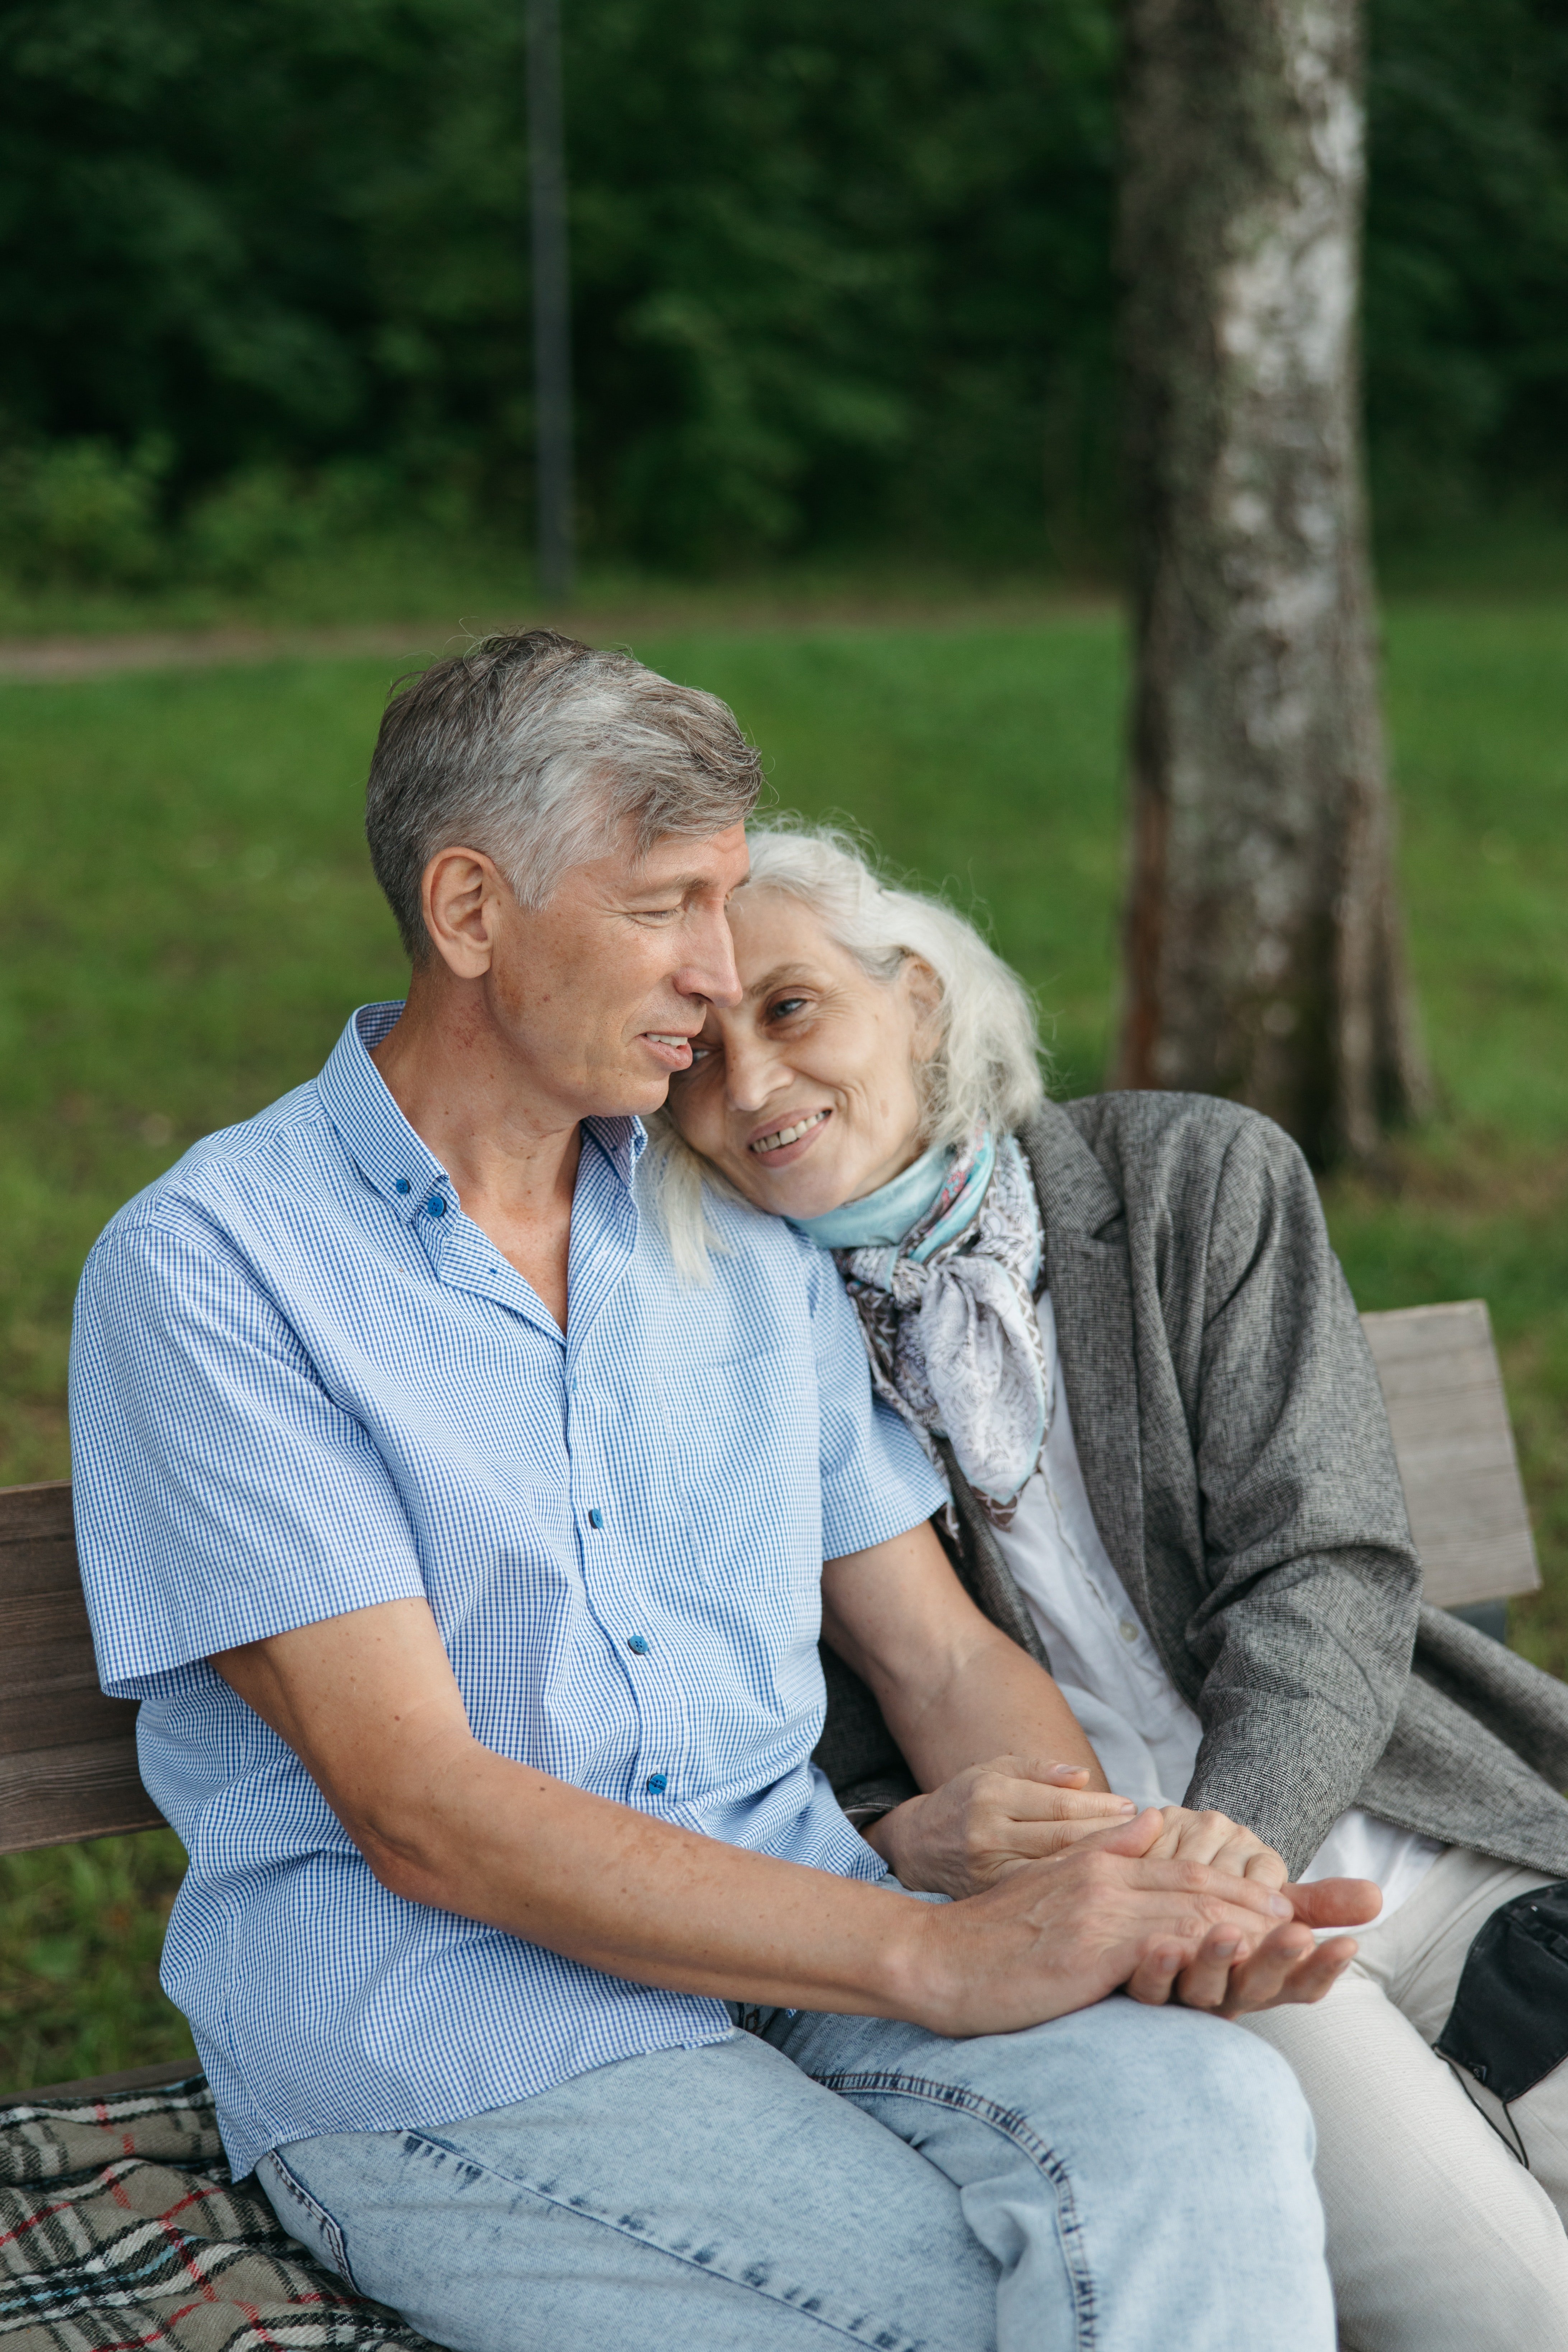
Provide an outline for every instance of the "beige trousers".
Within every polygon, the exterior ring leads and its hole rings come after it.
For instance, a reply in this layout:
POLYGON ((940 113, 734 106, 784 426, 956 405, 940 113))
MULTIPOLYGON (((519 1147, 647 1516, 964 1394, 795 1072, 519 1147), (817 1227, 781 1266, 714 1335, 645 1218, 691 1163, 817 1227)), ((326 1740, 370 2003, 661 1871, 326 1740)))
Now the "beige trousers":
POLYGON ((1291 2063, 1311 2105, 1318 2130, 1317 2168, 1342 2344, 1349 2352, 1568 2352, 1568 2062, 1556 2069, 1509 2111, 1530 2163, 1527 2170, 1486 2116, 1503 2117, 1499 2104, 1430 2050, 1447 2021, 1471 1940, 1499 1904, 1550 1880, 1457 1847, 1445 1853, 1386 1925, 1363 1931, 1357 1959, 1321 2004, 1269 2011, 1243 2021, 1291 2063))

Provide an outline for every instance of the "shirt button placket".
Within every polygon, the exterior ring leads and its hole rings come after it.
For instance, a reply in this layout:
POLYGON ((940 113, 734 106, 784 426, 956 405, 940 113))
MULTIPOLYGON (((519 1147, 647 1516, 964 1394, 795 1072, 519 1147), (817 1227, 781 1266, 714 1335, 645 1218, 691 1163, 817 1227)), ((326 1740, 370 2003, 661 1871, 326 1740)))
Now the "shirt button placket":
MULTIPOLYGON (((654 1746, 656 1754, 668 1728, 658 1724, 657 1699, 647 1683, 639 1676, 632 1687, 644 1729, 644 1746, 654 1746), (655 1719, 650 1722, 647 1712, 651 1704, 655 1719)), ((579 1375, 574 1370, 565 1380, 571 1422, 574 1424, 591 1400, 579 1392, 579 1375)), ((664 1770, 655 1770, 644 1776, 641 1786, 646 1795, 657 1799, 668 1795, 670 1776, 664 1770)), ((653 1646, 647 1634, 637 1630, 625 1636, 626 1649, 638 1661, 649 1658, 653 1646)), ((591 1536, 601 1536, 606 1528, 606 1507, 596 1504, 587 1507, 584 1516, 591 1536)), ((584 1568, 597 1566, 605 1555, 591 1542, 584 1553, 584 1568)))

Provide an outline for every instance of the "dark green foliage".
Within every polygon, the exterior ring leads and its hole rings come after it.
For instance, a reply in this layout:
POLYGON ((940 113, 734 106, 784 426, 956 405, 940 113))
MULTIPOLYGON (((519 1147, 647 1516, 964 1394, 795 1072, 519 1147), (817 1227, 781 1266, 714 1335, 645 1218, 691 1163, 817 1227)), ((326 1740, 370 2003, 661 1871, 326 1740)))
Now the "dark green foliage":
MULTIPOLYGON (((600 541, 686 562, 896 528, 978 544, 1038 537, 1043 407, 1093 445, 1103 408, 1111 28, 1101 0, 995 0, 959 13, 923 0, 850 13, 818 0, 695 0, 679 12, 641 0, 589 0, 565 10, 583 482, 600 541)), ((246 464, 378 454, 389 499, 413 487, 519 504, 526 489, 529 426, 520 8, 510 0, 369 0, 328 11, 284 0, 225 10, 199 0, 52 0, 12 13, 4 314, 29 326, 9 342, 0 396, 20 425, 48 436, 172 434, 184 492, 246 464)))
MULTIPOLYGON (((564 7, 582 482, 590 545, 657 562, 730 568, 782 548, 899 543, 1105 570, 1114 537, 1113 277, 1115 19, 1112 0, 895 0, 861 11, 813 0, 570 0, 564 7)), ((251 573, 315 529, 410 510, 523 523, 529 490, 530 407, 520 0, 12 0, 0 103, 0 411, 24 440, 103 440, 143 464, 163 452, 172 514, 238 473, 239 488, 165 559, 202 577, 251 573)), ((1556 424, 1568 383, 1568 27, 1552 0, 1373 0, 1369 389, 1378 478, 1391 516, 1563 484, 1556 424)), ((35 532, 0 481, 0 534, 57 576, 130 578, 146 557, 114 534, 35 532)))
POLYGON ((1482 501, 1544 494, 1562 512, 1568 487, 1562 424, 1568 394, 1568 14, 1553 0, 1371 0, 1371 167, 1366 280, 1367 378, 1374 477, 1384 527, 1432 533, 1472 514, 1482 501))

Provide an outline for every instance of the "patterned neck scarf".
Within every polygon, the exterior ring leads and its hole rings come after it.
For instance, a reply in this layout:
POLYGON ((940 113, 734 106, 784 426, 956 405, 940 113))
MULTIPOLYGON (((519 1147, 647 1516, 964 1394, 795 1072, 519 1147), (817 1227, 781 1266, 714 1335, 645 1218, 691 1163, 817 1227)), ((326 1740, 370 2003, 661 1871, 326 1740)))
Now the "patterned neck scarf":
POLYGON ((832 1252, 865 1332, 877 1392, 906 1420, 934 1460, 933 1436, 945 1435, 986 1517, 1001 1527, 1011 1523, 1022 1490, 1039 1461, 1053 1406, 1033 1296, 1044 1242, 1033 1182, 1016 1140, 980 1132, 955 1154, 934 1201, 895 1246, 838 1247, 832 1252))

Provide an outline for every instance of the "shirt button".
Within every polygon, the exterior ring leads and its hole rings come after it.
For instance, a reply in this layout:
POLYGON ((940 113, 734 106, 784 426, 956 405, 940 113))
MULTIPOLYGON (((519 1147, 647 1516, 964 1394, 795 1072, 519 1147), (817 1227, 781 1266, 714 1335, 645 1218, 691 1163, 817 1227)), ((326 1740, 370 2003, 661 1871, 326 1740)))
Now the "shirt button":
POLYGON ((638 1655, 647 1654, 650 1647, 647 1638, 638 1633, 628 1637, 626 1645, 630 1651, 638 1655))
POLYGON ((1137 1641, 1139 1629, 1136 1623, 1129 1620, 1122 1620, 1120 1625, 1120 1633, 1124 1641, 1131 1643, 1137 1641))
POLYGON ((411 1187, 410 1181, 404 1177, 400 1177, 395 1180, 395 1189, 399 1195, 405 1196, 410 1192, 411 1187))
POLYGON ((430 1196, 426 1203, 427 1213, 435 1218, 444 1215, 447 1203, 443 1196, 437 1193, 430 1196))
POLYGON ((663 1794, 668 1787, 668 1777, 661 1773, 656 1773, 648 1778, 645 1786, 649 1793, 663 1794))
POLYGON ((604 1516, 602 1510, 597 1507, 592 1507, 587 1514, 590 1526, 595 1529, 602 1529, 604 1525, 604 1516))

